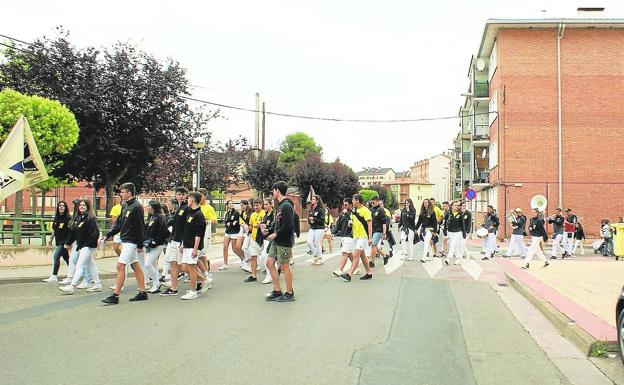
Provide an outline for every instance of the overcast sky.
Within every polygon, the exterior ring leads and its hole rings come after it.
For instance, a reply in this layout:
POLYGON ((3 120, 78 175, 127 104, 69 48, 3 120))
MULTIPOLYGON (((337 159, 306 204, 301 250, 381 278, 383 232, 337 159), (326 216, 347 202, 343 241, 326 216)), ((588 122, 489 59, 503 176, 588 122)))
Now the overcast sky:
MULTIPOLYGON (((455 116, 468 86, 467 72, 471 55, 477 52, 486 19, 491 18, 533 18, 574 16, 577 4, 597 1, 543 0, 506 1, 494 0, 452 1, 357 1, 321 0, 309 1, 275 0, 252 1, 232 0, 218 2, 164 1, 139 2, 112 0, 105 2, 55 1, 16 1, 4 4, 0 33, 28 41, 45 34, 54 36, 54 26, 61 25, 70 32, 72 41, 79 46, 107 46, 118 40, 131 42, 160 58, 172 57, 186 67, 191 84, 207 88, 193 88, 193 97, 254 109, 255 92, 259 92, 269 111, 336 118, 363 119, 398 119, 455 116)), ((368 166, 392 167, 396 171, 405 170, 416 161, 448 150, 459 128, 457 119, 403 124, 373 124, 311 121, 268 116, 266 146, 275 149, 286 134, 297 131, 307 132, 322 146, 325 160, 341 159, 356 171, 368 166)), ((255 118, 253 113, 222 109, 223 119, 213 120, 210 126, 215 138, 222 140, 240 134, 248 137, 253 143, 255 118)), ((610 17, 623 17, 622 1, 598 1, 606 7, 610 17)))

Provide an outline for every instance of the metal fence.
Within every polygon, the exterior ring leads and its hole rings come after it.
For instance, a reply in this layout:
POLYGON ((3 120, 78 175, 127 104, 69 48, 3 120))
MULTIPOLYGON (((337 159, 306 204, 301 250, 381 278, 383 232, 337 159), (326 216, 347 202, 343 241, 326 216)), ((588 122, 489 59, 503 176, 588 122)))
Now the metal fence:
MULTIPOLYGON (((30 217, 24 216, 20 217, 6 216, 0 216, 2 223, 2 228, 0 231, 0 244, 7 244, 7 242, 14 245, 23 244, 26 239, 29 244, 33 244, 34 239, 35 244, 46 245, 47 237, 53 234, 52 227, 54 217, 30 217)), ((101 232, 105 231, 111 227, 111 218, 98 217, 97 220, 101 232)))

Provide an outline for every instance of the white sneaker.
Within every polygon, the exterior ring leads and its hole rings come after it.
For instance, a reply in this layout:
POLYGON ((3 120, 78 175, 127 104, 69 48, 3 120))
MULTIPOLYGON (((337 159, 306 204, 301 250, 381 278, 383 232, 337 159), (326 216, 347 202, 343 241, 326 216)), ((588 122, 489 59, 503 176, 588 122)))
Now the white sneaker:
POLYGON ((207 280, 203 282, 200 292, 203 294, 205 294, 210 288, 211 290, 211 284, 212 280, 205 279, 207 280))
POLYGON ((217 269, 220 271, 223 271, 229 269, 229 266, 224 264, 225 265, 223 265, 217 269))
POLYGON ((148 292, 152 294, 153 294, 157 293, 160 289, 161 285, 159 282, 158 284, 157 284, 152 285, 148 292))
POLYGON ((408 256, 407 259, 407 261, 414 261, 414 258, 412 256, 408 256))
POLYGON ((101 292, 102 288, 102 285, 100 284, 96 284, 94 283, 90 288, 86 289, 86 292, 101 292))
POLYGON ((59 289, 61 291, 65 294, 66 294, 70 295, 74 293, 75 289, 73 285, 68 285, 64 286, 60 286, 59 289))
POLYGON ((362 273, 361 269, 358 267, 353 273, 353 275, 361 275, 362 273))
POLYGON ((248 266, 244 266, 240 268, 242 269, 242 270, 248 273, 251 273, 251 268, 248 266))
POLYGON ((315 264, 318 265, 323 265, 324 263, 323 259, 321 258, 323 257, 319 257, 315 264))
POLYGON ((68 277, 64 278, 61 282, 60 280, 59 284, 66 285, 70 284, 72 281, 72 277, 68 277))
POLYGON ((342 273, 342 271, 338 270, 336 270, 331 273, 336 277, 340 277, 342 273))
POLYGON ((197 292, 189 290, 187 293, 182 296, 181 297, 182 300, 188 300, 197 299, 198 297, 197 292))
POLYGON ((267 284, 272 283, 272 277, 270 273, 268 274, 267 274, 262 282, 263 284, 267 284))
POLYGON ((87 282, 84 278, 83 281, 75 288, 82 289, 86 289, 91 287, 92 285, 92 283, 87 282))
POLYGON ((58 280, 57 276, 53 275, 52 274, 49 278, 45 279, 43 279, 43 282, 52 283, 57 283, 58 281, 58 280))

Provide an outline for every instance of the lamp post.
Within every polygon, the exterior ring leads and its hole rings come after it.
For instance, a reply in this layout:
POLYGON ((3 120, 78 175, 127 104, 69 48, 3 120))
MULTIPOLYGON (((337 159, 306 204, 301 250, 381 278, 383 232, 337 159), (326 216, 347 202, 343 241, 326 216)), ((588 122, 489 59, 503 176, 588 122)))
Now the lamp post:
POLYGON ((201 173, 201 150, 205 147, 206 143, 205 139, 203 137, 199 136, 195 138, 194 138, 192 143, 193 147, 197 150, 197 172, 196 179, 194 182, 194 189, 198 189, 200 187, 201 173))

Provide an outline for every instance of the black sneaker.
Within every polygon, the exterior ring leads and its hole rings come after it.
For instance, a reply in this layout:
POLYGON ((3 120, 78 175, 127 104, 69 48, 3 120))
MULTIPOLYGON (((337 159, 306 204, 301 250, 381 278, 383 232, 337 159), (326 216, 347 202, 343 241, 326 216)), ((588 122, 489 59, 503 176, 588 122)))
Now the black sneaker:
POLYGON ((178 289, 174 290, 170 288, 169 288, 163 292, 162 292, 158 295, 163 296, 177 296, 178 294, 178 289))
POLYGON ((521 268, 525 270, 529 269, 529 263, 526 264, 526 265, 521 268))
POLYGON ((486 256, 485 256, 481 259, 484 261, 488 260, 490 259, 486 256))
POLYGON ((247 277, 243 282, 256 282, 258 278, 251 276, 247 277))
POLYGON ((386 255, 386 256, 383 257, 383 264, 386 265, 387 265, 388 261, 391 256, 386 255))
POLYGON ((178 280, 182 279, 185 275, 185 273, 181 272, 182 273, 178 273, 178 277, 177 278, 178 280))
POLYGON ((141 301, 143 301, 148 300, 148 296, 146 292, 145 291, 141 291, 134 297, 129 299, 130 302, 141 301))
POLYGON ((282 293, 281 291, 276 291, 274 290, 267 298, 266 296, 266 301, 275 301, 279 298, 281 298, 283 294, 282 293))
POLYGON ((550 258, 551 260, 555 260, 556 258, 556 256, 551 256, 550 258))
POLYGON ((368 273, 363 276, 359 278, 361 279, 359 280, 369 280, 373 278, 372 274, 368 274, 368 273))
POLYGON ((543 268, 544 266, 544 268, 549 266, 549 262, 547 261, 545 261, 543 268))
POLYGON ((369 262, 369 267, 372 268, 376 267, 375 266, 374 262, 372 261, 369 262))
POLYGON ((110 295, 110 296, 100 301, 107 305, 119 304, 119 297, 113 294, 110 295))
POLYGON ((347 273, 344 273, 339 276, 348 282, 352 281, 351 280, 351 276, 347 273))
POLYGON ((196 285, 196 292, 200 292, 202 287, 202 283, 201 282, 197 282, 196 285))
POLYGON ((447 266, 449 266, 449 262, 446 258, 444 261, 447 266))
POLYGON ((285 292, 283 295, 276 299, 277 302, 291 302, 295 301, 295 298, 294 293, 290 294, 292 293, 285 292))

